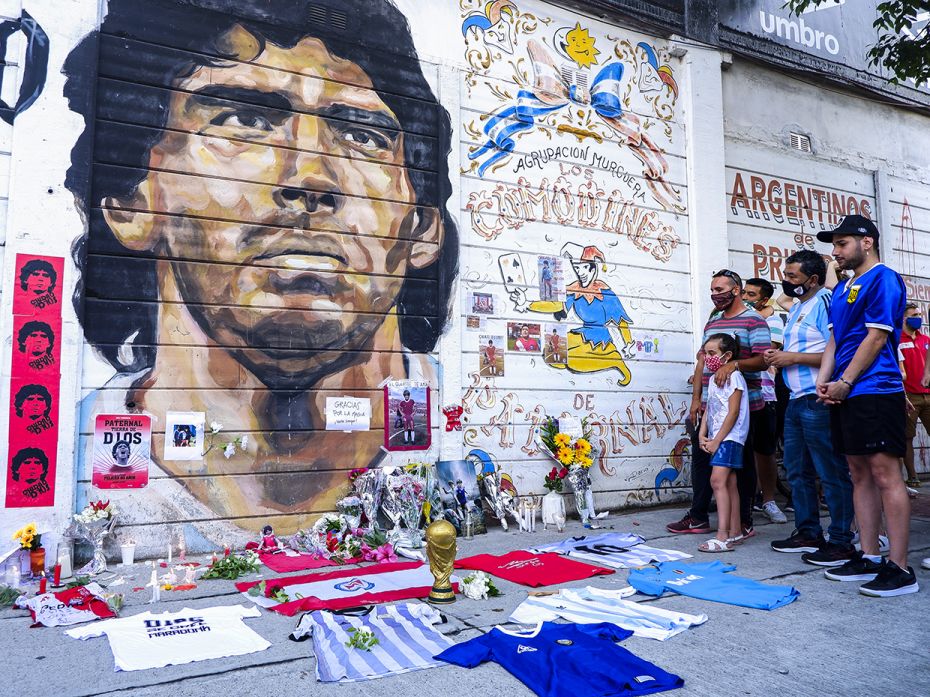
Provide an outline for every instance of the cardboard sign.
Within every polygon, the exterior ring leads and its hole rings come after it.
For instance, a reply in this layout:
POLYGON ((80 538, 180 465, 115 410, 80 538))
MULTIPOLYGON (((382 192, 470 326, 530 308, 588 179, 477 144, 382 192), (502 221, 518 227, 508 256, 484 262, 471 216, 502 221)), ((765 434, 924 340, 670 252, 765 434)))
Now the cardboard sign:
POLYGON ((325 410, 326 422, 326 430, 349 431, 366 431, 370 429, 371 409, 371 403, 369 398, 359 398, 347 396, 341 397, 327 397, 325 410))
POLYGON ((61 294, 64 258, 17 254, 16 271, 12 292, 13 324, 9 413, 9 446, 5 502, 7 507, 32 507, 53 506, 58 438, 58 406, 60 390, 61 320, 61 294))
POLYGON ((95 487, 102 489, 144 488, 148 484, 151 450, 151 419, 148 415, 134 414, 102 414, 96 416, 94 437, 92 482, 95 487))

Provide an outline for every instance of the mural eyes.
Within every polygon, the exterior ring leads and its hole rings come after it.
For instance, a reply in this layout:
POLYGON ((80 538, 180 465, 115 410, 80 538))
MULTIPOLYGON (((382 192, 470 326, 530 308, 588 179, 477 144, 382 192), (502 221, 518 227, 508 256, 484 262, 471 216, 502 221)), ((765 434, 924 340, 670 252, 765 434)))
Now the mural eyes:
POLYGON ((210 121, 211 125, 216 125, 229 128, 252 131, 270 132, 273 128, 271 121, 266 117, 254 111, 240 110, 228 110, 221 113, 215 117, 210 121))
POLYGON ((342 139, 352 147, 370 154, 377 154, 381 152, 393 152, 396 136, 374 129, 345 126, 336 129, 342 139))

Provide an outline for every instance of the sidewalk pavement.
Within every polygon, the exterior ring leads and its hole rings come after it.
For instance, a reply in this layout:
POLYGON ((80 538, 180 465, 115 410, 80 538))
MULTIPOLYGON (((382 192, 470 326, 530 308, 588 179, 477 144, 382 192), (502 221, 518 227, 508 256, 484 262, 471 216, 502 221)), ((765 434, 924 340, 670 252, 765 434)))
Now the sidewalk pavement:
MULTIPOLYGON (((891 697, 930 694, 930 572, 919 568, 921 558, 930 556, 930 493, 920 493, 912 522, 910 559, 922 586, 920 593, 885 600, 859 595, 856 584, 824 580, 822 569, 801 563, 800 555, 776 553, 769 548, 770 541, 788 536, 793 526, 757 522, 757 535, 731 554, 705 555, 696 551, 701 535, 669 535, 663 525, 682 516, 682 509, 655 509, 611 515, 605 524, 614 531, 639 533, 650 545, 695 553, 694 562, 719 559, 736 565, 738 575, 798 588, 801 598, 789 605, 770 612, 675 596, 657 599, 631 598, 669 609, 710 616, 708 622, 663 642, 631 636, 621 644, 635 654, 683 677, 685 688, 669 693, 681 697, 848 695, 870 694, 891 697)), ((296 643, 287 639, 297 620, 268 612, 246 624, 273 643, 269 649, 255 654, 136 672, 115 672, 107 638, 76 641, 63 635, 64 628, 32 628, 26 611, 0 611, 0 651, 6 659, 5 693, 21 697, 127 695, 154 697, 275 695, 364 696, 520 697, 533 694, 495 663, 469 670, 448 666, 355 684, 325 684, 316 682, 311 641, 296 643)), ((162 593, 162 602, 154 607, 146 605, 150 591, 131 592, 149 580, 145 565, 113 569, 126 579, 123 617, 148 610, 169 611, 249 602, 227 581, 203 581, 194 591, 162 593)), ((526 597, 527 588, 495 578, 504 596, 483 601, 460 600, 440 609, 450 620, 441 630, 461 642, 506 621, 513 608, 526 597)), ((578 520, 570 520, 564 533, 538 531, 533 534, 499 530, 459 543, 459 557, 485 552, 499 553, 585 533, 578 520)), ((614 574, 566 585, 614 588, 626 586, 627 569, 614 574)))

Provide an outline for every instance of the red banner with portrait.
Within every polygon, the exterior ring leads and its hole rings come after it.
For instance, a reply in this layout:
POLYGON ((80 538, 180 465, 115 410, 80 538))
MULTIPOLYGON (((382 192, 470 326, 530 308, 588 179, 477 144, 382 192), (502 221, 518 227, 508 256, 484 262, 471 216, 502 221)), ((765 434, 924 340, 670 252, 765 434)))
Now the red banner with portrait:
POLYGON ((6 507, 41 507, 54 505, 60 386, 61 327, 62 323, 61 305, 64 258, 17 254, 16 271, 12 292, 14 317, 12 343, 8 466, 6 480, 6 507))

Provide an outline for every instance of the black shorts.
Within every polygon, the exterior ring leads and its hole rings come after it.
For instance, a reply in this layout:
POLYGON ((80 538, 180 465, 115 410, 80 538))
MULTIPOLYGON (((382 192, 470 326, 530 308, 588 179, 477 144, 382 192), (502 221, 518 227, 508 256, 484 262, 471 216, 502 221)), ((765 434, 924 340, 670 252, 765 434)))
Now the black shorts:
POLYGON ((777 436, 777 408, 775 402, 766 402, 763 409, 751 412, 750 417, 750 427, 752 434, 752 451, 761 455, 774 455, 776 450, 777 436))
POLYGON ((906 448, 905 430, 906 426, 906 415, 905 392, 869 394, 852 397, 830 408, 831 424, 831 433, 834 449, 840 455, 866 455, 880 453, 887 453, 896 457, 904 457, 906 448))

